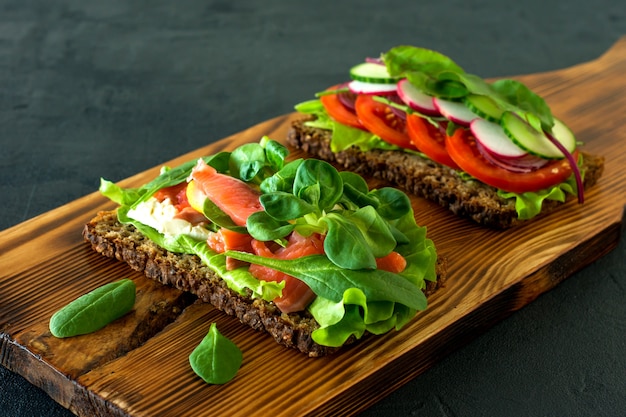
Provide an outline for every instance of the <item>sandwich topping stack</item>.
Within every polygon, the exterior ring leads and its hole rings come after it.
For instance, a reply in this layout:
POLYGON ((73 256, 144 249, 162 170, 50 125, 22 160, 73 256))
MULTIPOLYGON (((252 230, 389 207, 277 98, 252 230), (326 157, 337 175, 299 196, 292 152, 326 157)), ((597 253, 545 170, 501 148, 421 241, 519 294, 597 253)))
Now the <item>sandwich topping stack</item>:
POLYGON ((365 176, 382 178, 414 194, 434 201, 460 216, 469 218, 482 225, 502 229, 522 223, 554 210, 571 198, 584 202, 584 191, 596 183, 603 173, 604 158, 581 150, 580 144, 565 123, 553 115, 545 100, 516 80, 504 79, 490 83, 477 76, 467 73, 451 59, 435 51, 411 46, 398 46, 376 58, 368 59, 350 69, 348 81, 317 94, 318 98, 297 105, 296 110, 307 116, 294 122, 287 138, 290 144, 313 155, 365 176))
POLYGON ((265 136, 259 143, 244 144, 231 152, 224 152, 190 161, 177 167, 164 167, 158 177, 138 188, 124 188, 102 179, 100 192, 119 205, 115 210, 98 213, 84 228, 83 235, 96 252, 122 261, 153 279, 191 293, 256 329, 267 332, 280 344, 295 348, 312 357, 326 355, 367 335, 384 333, 402 327, 427 306, 427 296, 442 286, 445 276, 445 261, 437 255, 435 245, 426 235, 426 228, 417 225, 409 198, 402 191, 388 187, 370 190, 365 180, 355 173, 338 171, 327 162, 316 159, 287 160, 288 149, 265 136))

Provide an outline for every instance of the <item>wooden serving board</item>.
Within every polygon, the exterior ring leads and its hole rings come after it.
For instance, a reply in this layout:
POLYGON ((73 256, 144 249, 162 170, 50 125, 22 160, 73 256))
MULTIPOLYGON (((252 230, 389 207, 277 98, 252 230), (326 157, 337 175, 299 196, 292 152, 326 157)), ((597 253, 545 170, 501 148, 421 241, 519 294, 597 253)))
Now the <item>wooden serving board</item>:
MULTIPOLYGON (((606 170, 598 185, 587 193, 584 206, 572 201, 565 208, 534 222, 506 231, 489 230, 462 219, 425 200, 413 199, 418 224, 426 225, 440 255, 449 258, 448 285, 430 299, 429 308, 399 332, 371 338, 328 358, 311 358, 277 344, 268 336, 250 329, 207 304, 199 304, 177 291, 152 282, 122 264, 92 252, 81 237, 82 226, 99 210, 114 206, 96 192, 0 233, 0 359, 2 364, 44 390, 55 400, 80 416, 108 415, 117 416, 282 415, 349 415, 359 412, 436 363, 441 358, 618 245, 626 197, 626 143, 622 120, 626 112, 626 36, 598 60, 558 71, 518 77, 546 98, 556 114, 572 127, 589 152, 606 155, 606 170), (95 334, 60 340, 50 336, 47 323, 52 314, 70 301, 102 284, 128 276, 139 285, 135 311, 95 334), (212 321, 244 351, 244 362, 235 379, 224 385, 208 385, 195 375, 188 364, 188 356, 207 332, 212 321)), ((259 139, 263 134, 282 141, 295 114, 278 117, 171 161, 169 166, 259 139)), ((157 174, 159 166, 122 181, 123 186, 138 186, 157 174)))

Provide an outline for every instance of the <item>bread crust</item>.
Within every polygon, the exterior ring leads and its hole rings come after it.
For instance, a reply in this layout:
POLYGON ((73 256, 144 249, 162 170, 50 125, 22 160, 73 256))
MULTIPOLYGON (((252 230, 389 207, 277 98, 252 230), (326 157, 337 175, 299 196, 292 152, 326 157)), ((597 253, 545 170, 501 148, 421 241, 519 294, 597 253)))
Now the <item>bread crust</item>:
MULTIPOLYGON (((380 178, 400 187, 412 194, 432 201, 448 209, 456 215, 470 219, 484 226, 500 229, 505 229, 529 221, 518 219, 514 199, 505 199, 497 195, 497 189, 479 181, 463 179, 455 170, 428 159, 400 151, 372 150, 364 152, 355 147, 336 153, 331 152, 331 131, 305 125, 312 118, 304 118, 293 121, 286 140, 289 145, 303 150, 313 156, 333 163, 344 169, 356 172, 365 177, 380 178)), ((604 168, 604 158, 581 151, 583 157, 584 187, 586 189, 594 185, 601 176, 604 168)), ((547 199, 543 204, 542 213, 533 220, 553 211, 564 203, 547 199)))
MULTIPOLYGON (((132 225, 119 223, 115 210, 99 212, 83 229, 83 237, 91 246, 93 250, 105 256, 125 262, 134 270, 142 272, 148 277, 162 283, 196 295, 201 300, 210 304, 228 314, 236 317, 243 323, 257 330, 269 333, 279 344, 296 349, 310 357, 321 357, 335 352, 339 349, 316 344, 312 339, 312 332, 320 326, 308 311, 287 314, 280 311, 273 303, 249 296, 243 296, 229 289, 223 280, 209 268, 195 255, 173 253, 161 248, 144 236, 132 225)), ((440 258, 437 265, 438 282, 428 282, 425 294, 430 295, 443 285, 445 278, 445 259, 440 258)), ((351 338, 344 346, 354 343, 357 339, 351 338)))

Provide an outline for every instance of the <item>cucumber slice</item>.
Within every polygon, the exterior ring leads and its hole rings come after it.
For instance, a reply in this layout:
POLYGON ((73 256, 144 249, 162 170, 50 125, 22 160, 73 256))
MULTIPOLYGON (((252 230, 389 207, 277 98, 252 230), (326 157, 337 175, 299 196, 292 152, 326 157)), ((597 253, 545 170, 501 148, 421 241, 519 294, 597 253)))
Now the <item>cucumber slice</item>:
MULTIPOLYGON (((503 112, 500 123, 506 133, 513 141, 517 145, 531 154, 547 159, 561 159, 566 156, 547 138, 543 132, 539 132, 519 116, 511 112, 503 112)), ((552 130, 553 135, 563 146, 570 153, 574 151, 576 147, 576 140, 571 130, 562 122, 555 118, 555 123, 552 130)))
POLYGON ((475 94, 469 94, 464 100, 465 105, 474 113, 480 117, 494 123, 498 123, 502 117, 503 111, 493 99, 488 96, 475 94))
POLYGON ((369 62, 365 62, 355 66, 350 69, 350 77, 354 80, 368 83, 387 84, 394 84, 400 79, 395 77, 390 76, 385 65, 369 62))

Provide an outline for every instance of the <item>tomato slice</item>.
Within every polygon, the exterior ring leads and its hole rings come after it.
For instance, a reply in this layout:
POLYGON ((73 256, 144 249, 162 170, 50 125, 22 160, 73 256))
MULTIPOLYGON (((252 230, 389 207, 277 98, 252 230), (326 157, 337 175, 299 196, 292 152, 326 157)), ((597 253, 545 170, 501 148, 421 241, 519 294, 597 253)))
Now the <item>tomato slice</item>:
POLYGON ((367 130, 376 135, 386 142, 403 148, 415 150, 416 149, 407 133, 406 124, 404 120, 393 113, 389 106, 374 100, 370 95, 359 95, 356 100, 355 107, 358 118, 362 124, 367 130))
POLYGON ((406 121, 408 134, 412 142, 418 150, 434 161, 455 169, 459 169, 459 167, 449 155, 445 145, 445 133, 418 115, 413 114, 409 114, 406 121))
MULTIPOLYGON (((447 136, 445 140, 446 147, 450 156, 459 166, 462 170, 481 181, 487 184, 508 192, 520 193, 536 191, 551 187, 565 181, 572 174, 572 169, 566 159, 553 161, 538 169, 528 173, 515 173, 496 166, 485 160, 480 154, 476 146, 475 140, 469 131, 465 129, 457 129, 453 136, 447 136)), ((574 151, 573 157, 577 159, 578 151, 574 151)))
MULTIPOLYGON (((359 120, 355 112, 351 109, 347 107, 342 103, 337 94, 325 94, 320 97, 320 101, 331 118, 342 124, 361 129, 365 129, 359 120)), ((336 85, 329 88, 328 90, 337 90, 341 85, 336 85)))

